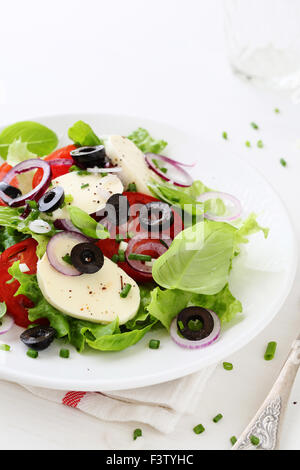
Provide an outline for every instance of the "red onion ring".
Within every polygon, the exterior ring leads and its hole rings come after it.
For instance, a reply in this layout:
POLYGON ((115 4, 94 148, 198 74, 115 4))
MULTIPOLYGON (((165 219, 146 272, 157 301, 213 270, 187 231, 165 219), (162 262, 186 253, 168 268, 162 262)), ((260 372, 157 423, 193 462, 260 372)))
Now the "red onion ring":
POLYGON ((169 247, 172 241, 171 238, 161 237, 164 243, 160 242, 160 239, 154 239, 146 238, 146 233, 142 234, 139 234, 133 237, 129 242, 125 253, 126 259, 129 265, 134 269, 145 274, 149 274, 149 279, 153 278, 152 277, 152 267, 146 265, 141 261, 128 259, 131 253, 142 254, 148 254, 149 252, 153 252, 158 255, 158 257, 165 253, 169 247))
POLYGON ((12 327, 14 323, 14 319, 10 316, 6 315, 3 317, 2 317, 0 321, 3 323, 0 326, 0 335, 7 333, 12 327))
POLYGON ((201 195, 198 199, 199 202, 205 202, 212 199, 220 199, 224 202, 228 201, 233 207, 233 213, 230 215, 225 215, 219 216, 205 212, 204 217, 209 220, 215 221, 224 222, 232 221, 237 219, 241 216, 242 212, 242 206, 239 200, 235 197, 230 194, 222 192, 216 192, 210 191, 212 192, 206 192, 201 195))
POLYGON ((22 162, 18 164, 9 171, 4 177, 4 178, 1 180, 9 185, 13 178, 23 173, 40 168, 43 170, 43 176, 41 181, 36 187, 26 194, 14 199, 11 198, 1 191, 0 192, 0 198, 7 204, 11 207, 16 207, 25 205, 25 200, 38 200, 45 191, 49 185, 51 178, 51 168, 48 162, 41 159, 30 159, 22 162))
POLYGON ((178 334, 177 327, 177 317, 174 318, 171 324, 170 331, 170 335, 173 341, 179 346, 183 348, 192 349, 198 349, 206 347, 210 345, 217 340, 220 334, 221 328, 221 323, 219 318, 216 313, 211 310, 207 309, 213 317, 214 323, 214 327, 211 333, 205 338, 201 340, 197 341, 193 341, 182 337, 178 334))
POLYGON ((146 153, 145 158, 146 162, 150 169, 156 173, 159 176, 166 181, 170 181, 175 185, 181 187, 187 187, 192 185, 193 181, 192 177, 185 171, 182 167, 190 166, 191 167, 196 164, 187 165, 189 164, 183 164, 179 162, 164 156, 151 153, 146 153), (172 169, 175 174, 175 178, 170 178, 163 172, 153 163, 153 159, 160 161, 169 165, 169 171, 172 169), (179 181, 175 181, 177 180, 176 171, 178 176, 180 175, 179 181))
POLYGON ((49 262, 53 268, 62 274, 70 276, 78 276, 82 274, 73 266, 68 264, 58 257, 56 247, 57 243, 64 240, 66 241, 74 241, 76 245, 80 243, 91 242, 88 238, 76 232, 69 231, 63 231, 53 236, 48 243, 46 251, 49 262))

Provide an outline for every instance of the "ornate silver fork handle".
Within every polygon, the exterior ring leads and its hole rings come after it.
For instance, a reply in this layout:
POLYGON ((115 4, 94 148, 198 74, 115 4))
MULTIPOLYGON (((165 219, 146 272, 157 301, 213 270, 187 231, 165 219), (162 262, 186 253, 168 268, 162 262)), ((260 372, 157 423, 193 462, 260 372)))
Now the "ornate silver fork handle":
POLYGON ((290 394, 300 363, 300 335, 293 343, 287 359, 281 370, 279 375, 270 392, 265 400, 238 440, 232 448, 232 450, 275 450, 279 448, 280 437, 284 415, 290 394), (259 438, 259 445, 256 446, 251 443, 250 438, 252 435, 259 438))

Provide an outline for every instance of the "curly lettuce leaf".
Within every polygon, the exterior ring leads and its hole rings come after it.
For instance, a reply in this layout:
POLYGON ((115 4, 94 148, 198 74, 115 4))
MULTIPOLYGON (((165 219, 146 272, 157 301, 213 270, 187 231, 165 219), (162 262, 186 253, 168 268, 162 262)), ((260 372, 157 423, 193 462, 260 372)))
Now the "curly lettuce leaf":
POLYGON ((133 132, 127 137, 144 153, 153 153, 158 154, 162 152, 165 148, 167 146, 167 142, 163 140, 154 140, 146 129, 140 127, 133 132))
POLYGON ((191 293, 178 290, 161 290, 158 286, 151 292, 151 301, 147 307, 148 312, 155 318, 160 321, 165 328, 169 329, 172 321, 178 314, 182 309, 186 307, 192 295, 191 293))
POLYGON ((103 141, 99 139, 92 129, 91 126, 83 121, 79 120, 73 126, 69 128, 68 133, 69 138, 76 144, 74 145, 83 146, 94 146, 98 145, 103 144, 103 141))
POLYGON ((38 158, 36 154, 29 151, 27 143, 22 142, 21 138, 19 138, 9 145, 8 149, 7 160, 6 160, 9 165, 14 166, 21 162, 30 159, 38 158))
POLYGON ((230 291, 228 283, 227 283, 221 291, 214 295, 207 295, 199 294, 191 296, 190 304, 212 310, 217 314, 222 322, 229 322, 234 319, 236 315, 242 312, 242 306, 241 302, 234 297, 230 291))
POLYGON ((259 224, 257 221, 257 216, 255 213, 251 213, 248 217, 242 224, 236 233, 236 242, 237 244, 244 243, 244 244, 249 242, 248 237, 258 232, 262 231, 264 238, 267 238, 269 233, 269 229, 261 226, 259 224))
POLYGON ((20 232, 19 232, 13 228, 9 227, 0 227, 0 253, 4 251, 6 249, 22 241, 27 238, 29 236, 20 232))

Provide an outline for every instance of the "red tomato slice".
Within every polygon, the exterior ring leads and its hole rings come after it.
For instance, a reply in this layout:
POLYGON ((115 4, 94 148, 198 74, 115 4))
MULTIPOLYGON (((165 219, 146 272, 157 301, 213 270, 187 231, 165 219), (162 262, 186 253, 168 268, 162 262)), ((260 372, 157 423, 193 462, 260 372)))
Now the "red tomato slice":
POLYGON ((7 281, 11 279, 11 276, 8 272, 8 268, 11 267, 14 262, 20 260, 20 263, 25 263, 29 268, 28 274, 35 274, 38 259, 36 253, 37 242, 33 239, 29 238, 5 250, 2 254, 0 258, 0 300, 5 302, 9 313, 14 319, 16 324, 23 327, 27 327, 30 323, 28 319, 28 308, 32 308, 33 304, 26 296, 22 295, 14 296, 20 284, 16 279, 11 283, 7 284, 7 281))
MULTIPOLYGON (((142 205, 159 200, 155 198, 141 193, 133 192, 124 192, 123 194, 127 197, 131 209, 134 205, 138 204, 142 205)), ((100 248, 105 256, 111 259, 114 254, 118 254, 119 246, 115 239, 108 239, 104 240, 100 240, 96 243, 100 248)), ((126 262, 118 262, 118 266, 120 267, 130 276, 136 281, 140 283, 144 283, 149 282, 149 274, 140 272, 134 269, 126 262)), ((170 230, 168 229, 162 231, 162 234, 173 239, 177 234, 183 230, 183 222, 179 212, 173 209, 174 222, 170 230)), ((143 233, 147 234, 147 231, 141 228, 138 219, 139 211, 135 212, 132 212, 131 216, 125 230, 122 231, 122 227, 116 231, 124 235, 126 231, 131 231, 135 233, 143 233)), ((152 253, 144 253, 148 255, 152 253)))
MULTIPOLYGON (((52 175, 52 179, 63 175, 67 173, 72 165, 74 164, 70 152, 75 149, 76 149, 76 145, 69 145, 55 151, 46 157, 44 160, 50 163, 52 175), (66 159, 70 160, 70 164, 63 165, 51 164, 51 160, 58 160, 60 159, 66 159)), ((35 174, 33 178, 32 185, 33 188, 37 186, 40 182, 43 174, 43 170, 38 169, 35 174)))

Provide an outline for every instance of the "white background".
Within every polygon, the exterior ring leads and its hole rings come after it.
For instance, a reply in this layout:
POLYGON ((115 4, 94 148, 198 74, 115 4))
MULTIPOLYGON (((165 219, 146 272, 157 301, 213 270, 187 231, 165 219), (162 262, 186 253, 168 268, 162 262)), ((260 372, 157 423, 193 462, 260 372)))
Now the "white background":
MULTIPOLYGON (((300 240, 299 196, 300 154, 297 142, 300 137, 299 106, 287 99, 244 83, 232 74, 227 61, 223 33, 222 0, 85 0, 0 0, 1 14, 0 45, 0 125, 42 115, 76 112, 104 112, 138 115, 159 120, 205 135, 213 141, 222 140, 222 131, 228 131, 229 140, 223 142, 264 174, 285 202, 300 240), (260 137, 265 143, 264 149, 255 148, 255 143, 260 137), (252 121, 258 122, 260 130, 255 132, 248 124, 252 121), (280 157, 287 159, 288 167, 284 169, 279 162, 280 157), (250 139, 254 147, 248 150, 243 143, 250 139), (274 107, 280 108, 280 114, 274 114, 274 107)), ((207 387, 195 416, 185 416, 171 435, 163 435, 143 425, 143 437, 133 443, 132 434, 135 424, 108 424, 87 416, 78 411, 35 398, 17 385, 0 382, 0 448, 49 449, 133 449, 137 448, 160 449, 230 449, 229 439, 233 434, 238 436, 263 400, 281 368, 292 340, 300 330, 299 285, 299 272, 294 288, 281 311, 269 327, 245 348, 227 359, 234 364, 234 370, 228 373, 220 365, 207 387), (262 359, 265 347, 270 339, 279 342, 275 360, 267 362, 262 359), (198 423, 204 423, 207 431, 198 437, 191 430, 198 423), (211 418, 221 412, 225 418, 216 425, 211 418)), ((300 448, 300 376, 292 392, 281 445, 282 449, 300 448)))

